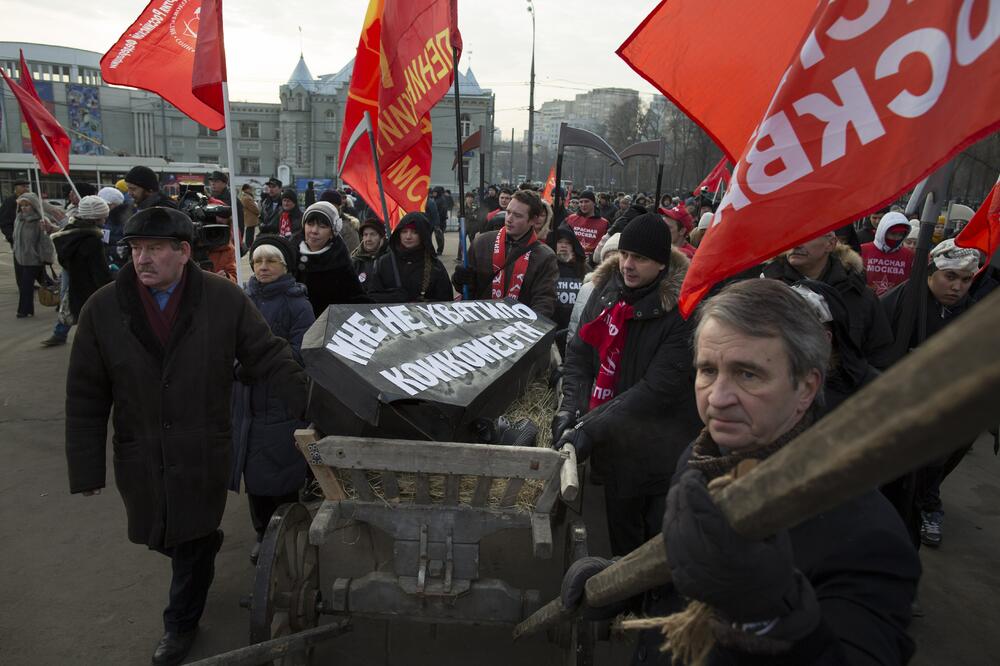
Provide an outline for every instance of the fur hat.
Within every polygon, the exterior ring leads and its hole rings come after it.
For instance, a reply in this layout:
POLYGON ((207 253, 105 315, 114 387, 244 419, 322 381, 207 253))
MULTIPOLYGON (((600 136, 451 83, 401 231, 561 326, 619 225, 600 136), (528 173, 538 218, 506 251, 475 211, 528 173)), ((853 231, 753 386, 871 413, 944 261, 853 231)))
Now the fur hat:
POLYGON ((77 219, 92 220, 102 220, 107 218, 110 212, 110 208, 103 198, 95 195, 89 195, 83 197, 78 204, 75 216, 77 219))

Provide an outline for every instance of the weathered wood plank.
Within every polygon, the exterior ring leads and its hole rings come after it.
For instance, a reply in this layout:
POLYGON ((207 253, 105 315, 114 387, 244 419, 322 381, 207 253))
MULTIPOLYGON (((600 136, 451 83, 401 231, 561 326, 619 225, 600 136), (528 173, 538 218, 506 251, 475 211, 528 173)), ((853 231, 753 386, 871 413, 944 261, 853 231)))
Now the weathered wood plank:
POLYGON ((381 471, 382 488, 385 498, 389 500, 397 500, 400 494, 397 476, 393 471, 381 471))
POLYGON ((328 436, 317 442, 315 448, 324 464, 343 469, 391 470, 406 473, 431 473, 504 477, 517 477, 525 479, 548 479, 564 460, 564 456, 557 451, 540 447, 522 447, 446 442, 426 442, 410 440, 340 436, 328 436))
POLYGON ((326 499, 333 501, 345 499, 346 495, 333 469, 319 460, 320 454, 316 448, 319 438, 318 434, 314 428, 306 428, 295 431, 294 436, 297 446, 309 464, 314 476, 322 489, 326 499))
POLYGON ((511 477, 508 481, 501 500, 501 507, 510 507, 515 505, 518 495, 525 481, 523 478, 515 477, 511 477))
POLYGON ((311 523, 309 533, 309 540, 311 544, 317 546, 326 542, 328 534, 335 530, 340 517, 340 513, 339 509, 340 505, 339 501, 331 501, 327 500, 322 503, 311 523))
POLYGON ((460 486, 461 476, 457 475, 446 475, 445 480, 445 503, 451 505, 455 505, 459 503, 460 491, 460 486))
POLYGON ((577 466, 577 460, 575 447, 571 444, 566 444, 562 447, 562 451, 567 454, 567 458, 562 465, 560 471, 560 493, 563 499, 568 503, 575 501, 579 491, 579 482, 577 466))
POLYGON ((536 558, 543 559, 550 559, 553 551, 553 539, 552 535, 550 518, 547 514, 531 513, 531 531, 533 547, 533 553, 536 558))
POLYGON ((481 507, 485 506, 488 501, 493 481, 493 477, 483 476, 479 476, 477 480, 476 486, 473 493, 471 501, 471 506, 481 507))
POLYGON ((375 499, 375 495, 368 480, 364 470, 354 469, 350 470, 350 477, 356 493, 362 500, 371 501, 375 499))
POLYGON ((558 498, 560 486, 558 475, 556 474, 547 481, 542 493, 538 498, 535 503, 534 511, 538 513, 547 514, 551 513, 556 500, 558 498))
POLYGON ((415 486, 415 502, 419 504, 431 504, 430 494, 429 479, 428 474, 419 473, 416 475, 415 486))

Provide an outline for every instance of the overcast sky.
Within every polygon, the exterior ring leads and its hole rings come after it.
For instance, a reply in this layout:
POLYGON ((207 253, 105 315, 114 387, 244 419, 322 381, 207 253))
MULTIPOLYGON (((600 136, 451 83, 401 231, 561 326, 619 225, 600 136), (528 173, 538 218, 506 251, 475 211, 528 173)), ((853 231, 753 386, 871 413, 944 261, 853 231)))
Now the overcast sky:
MULTIPOLYGON (((367 0, 224 0, 224 15, 230 89, 233 100, 278 102, 278 86, 287 81, 300 55, 300 38, 307 65, 314 76, 338 71, 355 54, 367 0)), ((549 99, 569 99, 592 88, 612 86, 633 88, 651 95, 655 90, 623 63, 614 51, 656 5, 656 0, 574 0, 536 0, 536 109, 549 99)), ((531 21, 526 0, 458 0, 459 25, 465 46, 460 65, 462 72, 470 65, 480 84, 496 93, 496 125, 506 131, 527 129, 531 36, 531 21)), ((0 40, 54 44, 105 53, 146 5, 146 0, 109 0, 88 3, 77 0, 0 0, 0 9, 7 20, 0 22, 0 40)))

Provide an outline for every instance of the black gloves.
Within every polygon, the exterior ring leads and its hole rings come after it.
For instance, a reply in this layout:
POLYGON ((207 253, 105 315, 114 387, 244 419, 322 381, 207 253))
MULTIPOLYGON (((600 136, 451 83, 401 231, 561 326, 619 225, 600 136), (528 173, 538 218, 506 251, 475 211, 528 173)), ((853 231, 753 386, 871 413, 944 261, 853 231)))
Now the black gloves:
POLYGON ((563 411, 559 411, 554 414, 551 425, 552 439, 552 443, 554 447, 558 442, 564 432, 575 424, 576 418, 571 412, 563 411))
POLYGON ((580 426, 571 429, 565 430, 554 446, 555 450, 560 450, 564 444, 572 444, 576 451, 576 455, 578 463, 584 462, 589 456, 593 447, 593 443, 591 439, 580 426))
MULTIPOLYGON (((586 581, 611 565, 613 560, 592 556, 587 556, 574 561, 567 570, 562 581, 560 596, 563 608, 567 610, 573 609, 583 603, 586 581)), ((613 617, 625 609, 620 603, 612 606, 599 608, 585 608, 582 617, 587 620, 598 620, 613 617)))
POLYGON ((456 267, 452 276, 452 282, 456 289, 461 291, 462 287, 466 286, 470 287, 470 291, 475 291, 476 281, 476 272, 472 267, 459 266, 456 267))
POLYGON ((739 623, 766 623, 778 619, 777 630, 768 632, 768 636, 794 641, 807 635, 818 626, 821 616, 811 585, 795 568, 793 554, 787 532, 783 531, 764 540, 754 541, 739 535, 730 525, 708 491, 704 475, 696 470, 688 470, 669 490, 663 528, 663 533, 674 586, 681 595, 705 602, 730 620, 739 623))

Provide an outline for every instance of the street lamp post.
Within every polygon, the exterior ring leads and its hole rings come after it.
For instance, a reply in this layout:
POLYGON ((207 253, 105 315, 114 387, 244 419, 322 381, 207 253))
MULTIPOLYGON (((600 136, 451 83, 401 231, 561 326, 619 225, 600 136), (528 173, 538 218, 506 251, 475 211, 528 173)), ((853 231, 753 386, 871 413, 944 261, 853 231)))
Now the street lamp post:
POLYGON ((527 0, 528 12, 531 16, 532 28, 532 47, 529 92, 529 119, 527 143, 527 154, 526 179, 529 183, 533 181, 533 156, 534 134, 534 98, 535 76, 535 14, 533 4, 533 0, 527 0))

